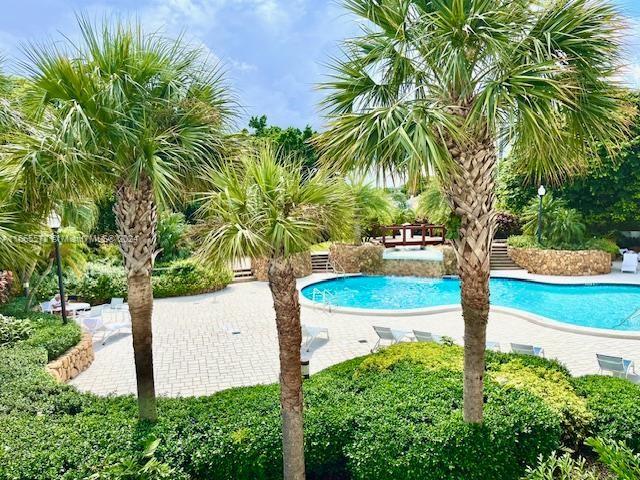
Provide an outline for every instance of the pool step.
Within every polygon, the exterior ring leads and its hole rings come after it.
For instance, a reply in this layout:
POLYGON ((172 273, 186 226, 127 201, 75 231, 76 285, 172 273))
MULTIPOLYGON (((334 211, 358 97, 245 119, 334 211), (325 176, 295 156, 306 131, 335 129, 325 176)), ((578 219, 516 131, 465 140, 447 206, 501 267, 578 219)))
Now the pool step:
POLYGON ((329 254, 325 252, 318 252, 316 253, 312 253, 311 256, 312 269, 313 273, 326 273, 334 271, 332 266, 329 260, 329 254))
POLYGON ((522 269, 508 256, 506 240, 494 240, 492 244, 490 264, 492 270, 517 270, 522 269))

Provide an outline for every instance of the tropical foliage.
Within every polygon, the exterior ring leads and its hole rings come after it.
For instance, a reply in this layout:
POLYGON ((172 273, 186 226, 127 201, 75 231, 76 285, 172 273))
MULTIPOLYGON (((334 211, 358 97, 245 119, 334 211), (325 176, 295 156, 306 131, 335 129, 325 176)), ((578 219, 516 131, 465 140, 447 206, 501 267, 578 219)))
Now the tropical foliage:
POLYGON ((227 265, 231 262, 247 258, 268 260, 268 280, 274 303, 280 355, 280 401, 281 405, 284 478, 288 480, 300 480, 305 478, 302 384, 300 347, 302 343, 299 298, 291 257, 296 254, 309 251, 311 246, 323 240, 325 233, 336 239, 351 234, 352 208, 353 198, 340 177, 320 171, 310 176, 305 174, 299 159, 281 157, 282 153, 266 142, 257 149, 245 152, 238 162, 210 170, 207 174, 209 192, 204 197, 202 211, 207 220, 206 235, 202 243, 201 256, 217 265, 227 265))
POLYGON ((553 246, 572 245, 580 245, 585 240, 586 228, 581 215, 577 210, 568 208, 566 202, 555 198, 551 193, 543 196, 541 210, 538 197, 532 199, 523 212, 522 217, 524 235, 537 236, 539 211, 541 211, 541 231, 543 243, 553 246))
POLYGON ((452 239, 457 238, 459 234, 460 218, 454 214, 451 207, 446 198, 438 181, 434 177, 427 185, 425 189, 417 198, 416 211, 416 216, 433 224, 444 224, 447 229, 447 238, 452 239))
POLYGON ((489 306, 489 267, 490 245, 495 229, 495 176, 498 144, 508 144, 519 168, 532 178, 560 179, 583 168, 596 140, 607 142, 626 135, 622 98, 614 83, 620 40, 620 19, 611 4, 582 0, 561 0, 541 3, 536 0, 478 0, 449 2, 344 0, 344 5, 362 21, 362 34, 343 43, 343 56, 334 62, 330 79, 321 87, 328 91, 324 102, 331 127, 317 138, 327 164, 345 170, 401 172, 414 181, 428 175, 437 175, 455 215, 460 216, 460 237, 455 240, 461 285, 466 351, 465 418, 473 423, 482 421, 484 355, 489 306))
POLYGON ((61 199, 70 202, 83 201, 112 192, 116 195, 114 209, 119 242, 127 275, 141 418, 156 419, 151 336, 152 293, 151 272, 156 251, 157 203, 166 204, 183 197, 186 186, 197 182, 203 167, 213 165, 226 155, 228 142, 226 136, 228 123, 235 106, 219 69, 208 62, 202 51, 179 41, 168 40, 159 34, 145 34, 139 26, 125 23, 94 25, 83 17, 78 19, 81 36, 77 45, 69 41, 29 49, 30 80, 22 97, 30 128, 12 133, 12 142, 3 147, 9 165, 17 171, 24 195, 23 208, 47 211, 61 199))
POLYGON ((360 244, 364 237, 376 236, 378 232, 376 227, 393 223, 397 208, 392 196, 385 190, 377 187, 370 183, 365 176, 350 175, 347 179, 347 188, 352 197, 352 201, 354 213, 353 226, 354 224, 353 241, 356 244, 360 244))

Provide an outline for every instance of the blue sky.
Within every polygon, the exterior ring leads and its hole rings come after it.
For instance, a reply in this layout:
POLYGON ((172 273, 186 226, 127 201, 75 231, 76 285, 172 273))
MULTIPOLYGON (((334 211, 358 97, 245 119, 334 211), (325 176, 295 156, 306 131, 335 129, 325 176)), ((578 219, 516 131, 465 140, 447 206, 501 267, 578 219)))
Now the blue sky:
MULTIPOLYGON (((0 55, 4 57, 4 70, 16 71, 17 60, 22 57, 20 46, 30 41, 40 42, 51 38, 60 39, 59 31, 73 37, 77 31, 74 13, 81 11, 99 18, 105 15, 137 16, 150 31, 161 28, 170 36, 183 32, 190 41, 204 45, 225 64, 230 79, 246 112, 238 126, 244 126, 249 115, 267 113, 270 123, 286 126, 292 125, 302 127, 308 123, 320 129, 322 122, 317 106, 321 94, 313 90, 326 71, 323 65, 336 51, 340 40, 357 32, 358 27, 339 5, 339 0, 17 0, 4 2, 0 19, 0 55)), ((625 79, 631 84, 640 87, 640 0, 614 0, 629 18, 629 27, 626 33, 627 43, 625 79)))

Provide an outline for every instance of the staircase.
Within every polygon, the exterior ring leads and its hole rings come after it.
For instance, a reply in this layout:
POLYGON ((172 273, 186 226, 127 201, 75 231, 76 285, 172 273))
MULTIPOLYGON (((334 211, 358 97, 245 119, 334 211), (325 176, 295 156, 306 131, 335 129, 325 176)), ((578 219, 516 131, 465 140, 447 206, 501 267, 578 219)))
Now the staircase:
POLYGON ((250 267, 246 268, 245 266, 241 268, 234 268, 233 273, 234 274, 233 283, 239 283, 251 281, 255 281, 255 278, 250 267))
POLYGON ((254 281, 255 279, 252 272, 252 266, 250 258, 244 258, 234 262, 232 266, 233 274, 233 283, 239 283, 243 282, 254 281))
POLYGON ((507 254, 507 245, 506 240, 495 239, 492 244, 490 263, 491 270, 516 270, 520 269, 507 254))
POLYGON ((311 253, 312 273, 326 273, 333 272, 334 270, 329 260, 329 254, 326 252, 311 253))

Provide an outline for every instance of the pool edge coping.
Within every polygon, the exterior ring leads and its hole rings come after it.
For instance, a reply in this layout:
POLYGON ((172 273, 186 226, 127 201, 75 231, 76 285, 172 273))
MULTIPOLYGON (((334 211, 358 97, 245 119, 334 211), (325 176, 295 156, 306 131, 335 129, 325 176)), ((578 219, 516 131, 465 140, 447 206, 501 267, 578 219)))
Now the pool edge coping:
MULTIPOLYGON (((600 337, 636 340, 640 340, 640 331, 624 331, 600 328, 586 327, 566 323, 511 307, 491 306, 490 312, 504 313, 544 327, 566 332, 600 337)), ((379 310, 333 306, 329 306, 329 312, 342 313, 363 316, 386 317, 402 317, 428 315, 461 311, 461 306, 454 304, 444 305, 414 309, 390 310, 379 310)), ((301 293, 302 289, 317 283, 347 276, 362 276, 361 273, 341 275, 332 275, 320 280, 316 279, 306 282, 301 282, 298 286, 300 305, 304 307, 327 312, 327 306, 321 303, 310 300, 301 293)), ((515 280, 528 281, 535 283, 549 284, 551 283, 525 279, 505 277, 493 277, 497 278, 506 278, 515 280)))

